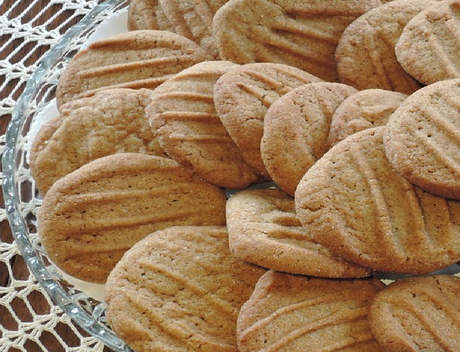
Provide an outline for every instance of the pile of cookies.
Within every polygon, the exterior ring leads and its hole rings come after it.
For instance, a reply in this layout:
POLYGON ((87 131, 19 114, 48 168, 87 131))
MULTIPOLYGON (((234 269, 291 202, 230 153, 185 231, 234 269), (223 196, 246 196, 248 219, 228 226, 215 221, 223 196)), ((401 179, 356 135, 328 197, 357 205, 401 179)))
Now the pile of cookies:
POLYGON ((43 202, 38 215, 40 239, 50 259, 65 272, 84 281, 105 284, 108 321, 115 332, 136 351, 395 351, 460 351, 460 304, 456 296, 460 281, 456 276, 433 274, 460 261, 460 107, 460 41, 457 34, 460 0, 340 0, 336 1, 256 0, 131 0, 128 16, 128 32, 95 42, 72 58, 61 77, 56 92, 59 115, 44 125, 34 139, 29 164, 43 202), (409 275, 385 286, 379 278, 381 272, 409 275))

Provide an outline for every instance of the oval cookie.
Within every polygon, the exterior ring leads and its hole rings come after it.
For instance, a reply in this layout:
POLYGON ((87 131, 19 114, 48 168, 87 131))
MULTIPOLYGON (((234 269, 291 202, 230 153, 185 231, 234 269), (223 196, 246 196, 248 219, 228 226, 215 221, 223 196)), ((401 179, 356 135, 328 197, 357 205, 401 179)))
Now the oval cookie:
POLYGON ((258 279, 266 270, 248 264, 230 255, 228 248, 228 236, 225 227, 211 226, 177 226, 155 232, 130 249, 110 274, 106 286, 107 318, 113 330, 136 351, 181 351, 185 352, 206 351, 237 352, 236 339, 236 327, 237 317, 242 305, 250 296, 258 279))
POLYGON ((86 49, 81 51, 74 56, 60 77, 57 87, 56 96, 58 107, 68 101, 76 98, 94 95, 97 91, 107 88, 146 88, 153 89, 175 74, 187 67, 205 60, 206 56, 203 50, 191 40, 177 34, 165 31, 151 30, 141 30, 122 33, 94 42, 86 49))
POLYGON ((337 68, 340 81, 355 87, 360 90, 374 88, 396 91, 406 94, 410 94, 420 88, 421 84, 404 70, 396 58, 395 46, 404 28, 411 19, 421 11, 429 6, 438 2, 438 0, 397 0, 371 10, 354 21, 346 28, 341 37, 336 52, 337 68))
POLYGON ((438 197, 428 193, 410 183, 393 170, 386 157, 383 142, 384 127, 378 127, 356 133, 342 141, 332 148, 316 163, 308 170, 299 184, 295 196, 297 214, 304 227, 316 241, 323 245, 336 255, 344 259, 378 271, 405 273, 426 273, 446 267, 457 262, 460 257, 460 202, 438 197))
POLYGON ((410 351, 418 352, 427 351, 460 351, 460 322, 458 318, 460 311, 460 302, 457 297, 460 289, 460 278, 446 275, 435 275, 433 276, 414 277, 399 280, 386 287, 374 297, 369 313, 369 323, 374 335, 384 349, 389 352, 410 351))
POLYGON ((148 117, 162 148, 174 159, 207 181, 225 188, 243 188, 257 181, 259 177, 255 174, 244 160, 242 153, 230 136, 220 120, 214 105, 213 96, 213 87, 218 78, 237 65, 227 61, 207 61, 193 66, 179 73, 156 89, 154 96, 146 111, 148 117))
POLYGON ((286 351, 324 351, 383 352, 379 345, 371 333, 367 317, 368 311, 373 298, 383 288, 383 284, 376 278, 352 280, 310 278, 272 271, 268 271, 259 280, 250 299, 242 307, 238 318, 237 333, 239 352, 286 351))
POLYGON ((204 182, 171 159, 134 153, 120 153, 95 160, 58 180, 50 189, 44 199, 38 215, 39 231, 40 238, 50 259, 65 272, 83 280, 99 283, 104 283, 108 274, 126 251, 137 242, 154 231, 174 225, 225 225, 225 196, 222 189, 204 182))
POLYGON ((219 9, 215 15, 213 23, 213 29, 221 58, 242 64, 256 62, 275 62, 289 65, 299 68, 328 81, 337 81, 336 64, 334 54, 340 37, 344 29, 356 18, 373 8, 381 5, 380 0, 354 0, 322 1, 318 0, 310 1, 276 0, 231 0, 219 9))
POLYGON ((414 17, 405 27, 395 46, 395 50, 398 60, 404 69, 412 76, 419 81, 427 85, 434 83, 441 80, 456 78, 460 78, 460 42, 458 34, 458 23, 460 20, 460 1, 456 0, 444 0, 429 7, 414 17))
POLYGON ((146 106, 150 103, 152 91, 146 89, 134 90, 126 88, 119 88, 102 91, 91 97, 76 99, 63 105, 59 115, 42 126, 34 139, 31 150, 30 166, 38 191, 44 196, 55 181, 87 163, 100 157, 123 152, 134 152, 167 157, 152 131, 145 113, 146 106), (58 154, 59 162, 55 162, 58 154))
POLYGON ((214 87, 214 101, 216 110, 224 126, 243 154, 244 159, 253 169, 259 175, 266 178, 270 178, 263 162, 260 150, 260 144, 263 133, 263 120, 268 109, 274 101, 291 90, 304 84, 322 81, 319 78, 297 68, 281 64, 269 63, 254 63, 239 66, 222 75, 217 81, 214 87))
POLYGON ((389 160, 394 169, 410 182, 429 192, 443 197, 460 199, 460 121, 458 117, 460 113, 460 105, 457 100, 460 93, 460 79, 440 81, 418 91, 405 100, 389 119, 384 138, 385 149, 389 160))
POLYGON ((305 172, 327 151, 327 141, 331 120, 335 111, 346 98, 358 91, 354 87, 339 83, 320 82, 308 84, 298 87, 281 97, 270 106, 264 118, 264 128, 260 146, 263 162, 273 180, 288 194, 293 195, 298 184, 305 172))
POLYGON ((344 261, 334 256, 325 248, 312 240, 311 236, 306 233, 296 216, 294 199, 281 190, 275 189, 261 189, 257 190, 243 190, 227 199, 226 212, 230 249, 234 255, 246 261, 266 268, 290 273, 332 278, 359 277, 369 276, 370 272, 365 268, 344 261))

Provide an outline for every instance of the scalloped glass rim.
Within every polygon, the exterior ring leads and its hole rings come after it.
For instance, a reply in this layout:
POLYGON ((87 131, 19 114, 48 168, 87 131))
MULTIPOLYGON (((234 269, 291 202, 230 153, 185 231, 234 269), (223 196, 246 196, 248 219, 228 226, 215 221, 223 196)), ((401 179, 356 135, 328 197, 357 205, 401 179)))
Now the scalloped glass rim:
MULTIPOLYGON (((51 272, 45 264, 46 258, 44 254, 30 238, 30 226, 33 226, 34 213, 29 209, 25 209, 22 199, 27 197, 18 169, 25 165, 23 145, 21 144, 33 118, 54 96, 55 87, 57 83, 58 74, 83 43, 102 21, 117 11, 128 6, 130 0, 108 0, 96 6, 79 22, 73 26, 62 38, 43 58, 39 66, 29 80, 13 111, 12 118, 7 130, 5 150, 2 156, 3 192, 5 207, 13 236, 22 255, 29 269, 54 303, 58 306, 85 331, 97 338, 107 346, 118 352, 133 351, 118 337, 113 332, 101 318, 104 310, 100 302, 95 302, 85 295, 79 295, 78 289, 71 293, 69 285, 63 285, 63 280, 55 273, 51 272)), ((25 182, 28 194, 35 194, 35 188, 33 182, 25 182)))

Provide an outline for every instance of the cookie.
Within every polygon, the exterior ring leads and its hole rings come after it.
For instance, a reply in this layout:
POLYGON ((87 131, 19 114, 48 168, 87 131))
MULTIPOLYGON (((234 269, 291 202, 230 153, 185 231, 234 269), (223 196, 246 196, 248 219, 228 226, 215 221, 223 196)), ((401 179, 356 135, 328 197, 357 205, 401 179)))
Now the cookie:
POLYGON ((263 133, 263 120, 268 109, 274 101, 291 90, 304 84, 322 81, 321 79, 306 72, 291 66, 272 63, 253 63, 236 67, 220 77, 214 86, 214 101, 216 110, 224 126, 243 154, 243 157, 256 173, 265 178, 270 178, 263 162, 260 150, 260 144, 263 133))
POLYGON ((30 159, 30 168, 38 190, 44 196, 55 181, 91 161, 104 156, 124 152, 133 152, 168 157, 154 135, 145 113, 146 106, 150 103, 152 91, 147 89, 134 90, 126 88, 102 90, 91 97, 77 99, 64 104, 59 115, 42 126, 33 141, 30 159), (60 160, 56 163, 56 155, 60 160))
POLYGON ((255 174, 244 160, 241 152, 230 136, 217 115, 213 100, 213 87, 217 79, 237 65, 227 61, 207 61, 193 66, 179 73, 156 89, 154 96, 146 111, 151 126, 159 140, 161 146, 171 157, 207 181, 216 185, 227 188, 244 188, 257 181, 259 177, 255 174))
POLYGON ((386 125, 390 116, 401 104, 408 96, 402 93, 381 89, 365 89, 354 94, 344 100, 335 111, 332 117, 327 144, 328 149, 347 137, 355 133, 369 128, 378 127, 386 125))
POLYGON ((299 219, 309 234, 318 242, 343 259, 379 271, 399 273, 426 273, 449 266, 457 262, 460 257, 460 202, 435 196, 415 186, 394 171, 386 157, 383 142, 384 127, 377 127, 359 132, 343 140, 332 148, 306 172, 295 193, 296 211, 299 219))
POLYGON ((336 56, 338 75, 341 82, 351 85, 360 90, 376 88, 400 92, 409 95, 423 86, 403 69, 396 57, 395 46, 404 28, 413 17, 432 4, 436 4, 439 0, 399 0, 391 2, 369 11, 354 21, 344 30, 336 50, 336 56))
POLYGON ((228 248, 228 236, 225 227, 213 226, 177 226, 155 232, 131 248, 110 274, 106 285, 107 319, 114 331, 136 351, 220 351, 237 352, 236 339, 236 324, 239 311, 244 302, 249 298, 257 281, 266 270, 248 264, 230 255, 228 248))
POLYGON ((241 64, 256 62, 275 62, 293 66, 311 73, 327 81, 337 81, 336 63, 334 55, 340 37, 345 28, 356 18, 373 8, 381 5, 380 0, 339 0, 332 2, 319 1, 269 0, 230 0, 215 13, 213 24, 213 30, 221 58, 241 64))
POLYGON ((294 199, 279 189, 269 188, 268 189, 244 190, 237 193, 229 198, 226 205, 227 223, 230 249, 233 254, 243 260, 266 268, 290 273, 332 278, 361 277, 369 276, 370 272, 365 268, 344 261, 332 255, 327 249, 315 242, 303 228, 295 213, 294 199))
POLYGON ((327 151, 327 139, 333 113, 346 98, 358 91, 354 87, 339 83, 320 82, 308 84, 298 87, 281 97, 271 105, 265 116, 263 135, 260 146, 262 159, 267 170, 272 179, 288 194, 293 195, 298 184, 305 172, 327 151))
POLYGON ((130 0, 128 10, 127 26, 129 31, 142 30, 168 30, 174 33, 173 27, 166 18, 163 12, 158 0, 130 0))
POLYGON ((371 333, 367 316, 373 297, 382 290, 383 285, 378 279, 372 278, 367 279, 347 280, 311 278, 281 273, 274 271, 268 271, 259 280, 251 297, 242 307, 238 319, 237 329, 238 347, 240 352, 271 351, 349 351, 357 352, 383 351, 371 333))
POLYGON ((99 283, 104 283, 108 274, 126 251, 137 242, 154 231, 175 225, 225 225, 225 194, 220 188, 206 183, 171 159, 137 153, 121 153, 97 159, 87 164, 58 180, 50 189, 44 199, 38 215, 39 233, 41 241, 51 261, 67 273, 82 280, 99 283))
POLYGON ((187 38, 171 32, 154 30, 140 30, 117 34, 95 42, 85 49, 76 54, 70 61, 60 77, 57 87, 56 96, 58 108, 66 102, 76 98, 94 95, 99 90, 109 88, 146 88, 153 89, 175 74, 192 65, 206 59, 206 53, 196 44, 187 38))
POLYGON ((460 278, 447 275, 435 275, 401 279, 391 284, 378 293, 374 298, 369 311, 369 323, 373 334, 385 351, 391 352, 408 351, 420 352, 425 351, 460 351, 460 341, 458 337, 460 333, 460 322, 458 318, 460 310, 460 303, 458 299, 458 293, 460 289, 460 278))
POLYGON ((405 100, 389 119, 384 139, 385 148, 389 161, 394 169, 410 182, 429 192, 442 197, 460 199, 460 138, 458 134, 460 129, 460 122, 458 118, 460 111, 460 106, 457 101, 460 90, 460 79, 453 79, 435 83, 418 91, 405 100))
POLYGON ((395 49, 397 59, 405 70, 407 72, 416 79, 426 85, 442 80, 456 78, 460 78, 460 41, 458 37, 457 24, 460 21, 459 14, 460 1, 456 0, 443 0, 427 8, 411 19, 404 29, 396 44, 395 49))

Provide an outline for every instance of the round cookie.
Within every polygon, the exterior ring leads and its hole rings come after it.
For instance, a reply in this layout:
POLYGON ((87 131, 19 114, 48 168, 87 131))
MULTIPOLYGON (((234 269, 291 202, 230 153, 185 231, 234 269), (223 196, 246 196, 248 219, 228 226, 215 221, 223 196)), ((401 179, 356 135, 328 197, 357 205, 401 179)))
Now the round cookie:
POLYGON ((422 83, 428 85, 445 79, 460 78, 460 41, 458 37, 457 25, 460 20, 460 15, 458 10, 460 6, 460 0, 443 0, 427 8, 414 17, 406 26, 396 44, 395 49, 396 55, 398 60, 406 72, 422 83))
POLYGON ((265 116, 263 134, 260 145, 263 162, 273 180, 288 194, 293 196, 298 183, 305 173, 326 151, 330 124, 334 112, 347 97, 357 92, 356 88, 340 83, 322 82, 308 84, 298 87, 281 97, 271 105, 265 116))
POLYGON ((345 28, 356 18, 373 8, 381 5, 380 0, 347 0, 325 1, 318 0, 308 1, 286 0, 230 0, 215 13, 213 24, 213 30, 221 58, 241 64, 256 62, 275 62, 293 66, 311 73, 327 81, 337 81, 336 64, 334 54, 340 37, 345 28))
POLYGON ((233 254, 243 260, 266 268, 290 273, 332 278, 361 277, 370 276, 370 270, 344 261, 334 256, 324 247, 313 241, 303 228, 295 213, 294 199, 281 190, 273 189, 244 190, 233 195, 227 200, 226 213, 230 249, 233 254))
POLYGON ((250 299, 243 306, 239 314, 237 328, 238 347, 240 352, 269 351, 326 351, 383 352, 379 345, 371 333, 367 317, 368 311, 373 298, 385 286, 376 278, 349 280, 311 278, 272 271, 268 271, 259 280, 250 299))
POLYGON ((332 148, 306 172, 295 193, 296 210, 298 217, 308 233, 318 242, 343 259, 379 271, 401 273, 426 273, 446 267, 457 262, 460 257, 460 202, 435 196, 413 185, 394 171, 386 157, 383 142, 384 127, 377 127, 359 132, 345 139, 332 148))
POLYGON ((447 275, 435 275, 431 276, 413 277, 399 280, 386 287, 375 296, 369 311, 369 323, 373 334, 385 351, 389 352, 412 351, 416 352, 433 351, 460 351, 460 322, 458 318, 460 307, 460 302, 457 297, 460 289, 460 278, 447 275))
POLYGON ((341 37, 335 55, 337 63, 338 74, 341 82, 351 85, 360 90, 375 88, 396 91, 406 94, 410 94, 419 89, 422 85, 406 72, 397 60, 394 48, 404 28, 413 17, 432 4, 436 4, 439 0, 397 0, 371 10, 354 21, 346 28, 341 37))
POLYGON ((184 166, 189 168, 206 181, 225 188, 243 188, 258 181, 259 177, 255 174, 244 160, 242 153, 230 136, 220 120, 215 108, 213 100, 213 87, 217 79, 237 65, 227 61, 207 61, 193 66, 184 70, 164 83, 155 90, 153 98, 146 110, 151 126, 159 140, 160 144, 168 154, 171 157, 184 166))
POLYGON ((137 153, 121 153, 97 159, 87 164, 56 181, 47 193, 38 214, 39 236, 50 260, 68 274, 82 280, 104 284, 107 276, 126 251, 137 242, 154 231, 175 225, 225 225, 225 194, 220 188, 204 182, 171 159, 137 153))
POLYGON ((107 319, 114 331, 136 351, 180 351, 184 352, 207 351, 237 352, 236 339, 236 324, 239 311, 244 302, 249 298, 257 281, 266 270, 246 263, 230 255, 226 228, 215 226, 176 226, 155 232, 131 248, 110 274, 106 285, 107 319))
POLYGON ((263 162, 260 150, 260 143, 263 133, 263 120, 268 109, 274 101, 291 90, 304 84, 322 81, 321 79, 306 72, 291 66, 272 63, 253 63, 239 66, 221 76, 214 86, 214 101, 216 110, 224 126, 241 151, 245 160, 257 174, 268 179, 270 178, 263 162))
POLYGON ((140 30, 117 34, 93 43, 87 48, 77 53, 70 61, 60 77, 57 87, 56 96, 58 108, 66 102, 76 98, 94 95, 99 90, 109 88, 146 88, 153 89, 175 74, 192 65, 206 59, 206 53, 196 44, 187 38, 171 32, 155 30, 140 30))
POLYGON ((365 89, 354 94, 344 100, 336 110, 332 117, 327 143, 328 149, 347 137, 355 133, 369 128, 378 127, 386 125, 390 116, 401 104, 408 96, 402 93, 380 89, 365 89))
POLYGON ((153 90, 142 89, 136 90, 125 88, 115 88, 98 92, 92 97, 76 99, 64 104, 59 115, 42 126, 33 140, 30 158, 30 168, 39 192, 44 196, 55 181, 85 164, 100 157, 123 152, 135 152, 167 157, 166 153, 160 146, 152 131, 145 113, 145 109, 150 102, 153 90), (58 154, 60 162, 55 162, 58 154))
POLYGON ((460 106, 457 101, 460 90, 460 79, 452 79, 438 82, 419 90, 406 99, 390 118, 387 124, 384 139, 385 148, 389 161, 394 169, 410 182, 429 192, 442 197, 460 199, 460 139, 459 135, 460 121, 458 117, 460 113, 460 106))
MULTIPOLYGON (((158 0, 130 0, 128 8, 128 14, 127 25, 129 31, 142 30, 164 30, 168 28, 166 19, 158 3, 158 0), (167 28, 160 28, 160 23, 164 26, 167 28)), ((171 28, 170 24, 169 26, 170 30, 171 28)))

